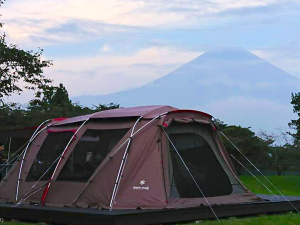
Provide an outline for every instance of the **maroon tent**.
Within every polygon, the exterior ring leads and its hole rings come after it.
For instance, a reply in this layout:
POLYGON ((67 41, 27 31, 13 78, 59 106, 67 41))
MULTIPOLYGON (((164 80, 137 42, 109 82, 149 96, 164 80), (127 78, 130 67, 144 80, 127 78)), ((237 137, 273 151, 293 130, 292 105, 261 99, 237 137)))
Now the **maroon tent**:
POLYGON ((58 121, 48 121, 35 132, 22 156, 5 179, 0 183, 0 201, 21 204, 34 204, 50 206, 108 209, 154 209, 194 207, 201 205, 214 205, 235 204, 256 201, 260 199, 242 185, 218 135, 218 131, 210 115, 199 111, 189 110, 181 110, 168 106, 146 106, 139 107, 116 109, 58 121))

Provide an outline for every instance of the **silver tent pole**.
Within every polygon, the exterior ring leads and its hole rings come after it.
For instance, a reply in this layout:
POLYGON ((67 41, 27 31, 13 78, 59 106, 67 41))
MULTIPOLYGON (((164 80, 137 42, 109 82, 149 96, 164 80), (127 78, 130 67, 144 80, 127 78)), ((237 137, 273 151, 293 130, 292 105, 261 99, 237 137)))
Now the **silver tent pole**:
MULTIPOLYGON (((16 160, 11 168, 2 180, 0 184, 0 189, 4 183, 11 172, 21 157, 24 153, 25 152, 25 148, 21 153, 21 154, 15 157, 14 159, 17 158, 17 160, 16 160)), ((5 167, 1 169, 2 171, 5 167)), ((11 161, 12 163, 12 160, 11 161)))
POLYGON ((11 145, 11 142, 12 138, 10 136, 9 144, 8 155, 7 162, 7 166, 10 158, 11 145))
POLYGON ((133 127, 131 133, 130 138, 127 144, 127 146, 124 152, 124 153, 120 166, 117 176, 115 184, 111 198, 110 205, 110 210, 112 210, 114 200, 115 200, 116 195, 121 179, 125 166, 127 159, 129 147, 131 143, 133 135, 133 134, 135 127, 142 117, 142 116, 138 118, 133 127))
POLYGON ((35 130, 26 147, 25 150, 21 163, 19 173, 18 175, 17 186, 15 199, 17 202, 18 198, 19 190, 21 175, 22 170, 25 157, 30 144, 32 143, 32 142, 39 133, 48 127, 48 126, 42 129, 38 132, 38 131, 40 128, 41 127, 46 123, 50 122, 51 120, 49 119, 40 124, 36 130, 35 130))
POLYGON ((49 182, 49 180, 47 183, 39 187, 35 190, 29 195, 25 197, 23 197, 23 198, 19 200, 19 202, 15 205, 13 206, 15 207, 20 206, 18 205, 22 204, 22 202, 26 201, 26 200, 39 191, 46 186, 49 182))
MULTIPOLYGON (((99 167, 101 166, 98 166, 98 167, 90 178, 87 182, 83 189, 82 189, 73 202, 74 205, 75 203, 78 199, 83 193, 88 186, 96 175, 100 170, 99 167)), ((127 138, 114 152, 113 154, 108 157, 107 157, 106 161, 104 161, 100 164, 104 165, 100 168, 103 168, 109 161, 110 158, 111 160, 113 156, 118 153, 122 146, 130 140, 130 138, 127 138)), ((157 116, 148 122, 139 129, 134 133, 133 133, 132 137, 133 137, 137 134, 143 129, 151 123, 162 116, 163 116, 169 113, 168 111, 157 116)))
MULTIPOLYGON (((17 155, 13 157, 12 157, 9 162, 8 161, 6 165, 5 163, 5 165, 1 167, 0 172, 3 170, 8 168, 9 164, 14 163, 12 162, 20 156, 21 155, 17 155)), ((24 149, 21 153, 22 155, 24 153, 24 149)))
POLYGON ((64 155, 68 149, 70 144, 71 144, 76 135, 83 126, 88 122, 90 118, 89 118, 87 119, 86 119, 76 131, 71 138, 63 151, 59 158, 59 160, 50 179, 45 191, 41 204, 43 205, 47 196, 48 192, 50 188, 51 183, 61 162, 63 158, 64 155))
POLYGON ((10 158, 11 158, 9 162, 5 165, 4 165, 0 168, 0 172, 5 168, 9 165, 7 164, 11 164, 14 160, 20 156, 20 155, 17 155, 17 153, 21 151, 23 148, 23 152, 22 150, 21 154, 25 151, 24 150, 23 147, 29 142, 24 143, 26 144, 22 144, 24 145, 20 147, 16 152, 12 154, 10 158))
POLYGON ((277 195, 276 195, 262 182, 248 169, 238 160, 231 154, 229 155, 237 162, 248 172, 262 185, 274 196, 278 199, 279 199, 277 195))
POLYGON ((190 171, 180 154, 171 140, 169 136, 163 127, 162 128, 166 136, 170 142, 180 159, 188 172, 191 177, 198 188, 201 194, 205 200, 215 217, 219 223, 221 223, 218 217, 210 204, 200 187, 190 171))
MULTIPOLYGON (((22 200, 26 197, 26 199, 31 196, 33 195, 31 193, 31 195, 27 197, 27 193, 28 195, 34 188, 38 183, 47 173, 52 167, 60 158, 62 155, 61 153, 48 168, 42 175, 34 184, 24 195, 19 201, 17 204, 17 205, 22 203, 22 202, 26 200, 22 200)), ((48 185, 49 181, 48 181, 46 185, 48 185)), ((43 186, 45 186, 44 184, 43 186)))
POLYGON ((287 201, 298 213, 300 213, 298 209, 289 201, 275 185, 260 171, 242 152, 236 145, 232 142, 231 141, 221 130, 220 132, 232 145, 250 164, 264 177, 264 179, 268 181, 268 183, 270 183, 275 190, 287 201))

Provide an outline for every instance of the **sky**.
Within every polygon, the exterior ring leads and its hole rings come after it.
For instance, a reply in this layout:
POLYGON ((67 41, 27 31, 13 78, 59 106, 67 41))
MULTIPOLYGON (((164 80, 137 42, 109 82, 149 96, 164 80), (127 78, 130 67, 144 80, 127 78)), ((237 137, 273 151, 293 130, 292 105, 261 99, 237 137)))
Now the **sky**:
MULTIPOLYGON (((18 44, 22 49, 31 50, 44 49, 44 57, 53 61, 53 66, 45 70, 45 75, 53 80, 55 84, 63 83, 67 88, 71 97, 83 95, 94 95, 107 94, 139 87, 165 75, 207 51, 222 47, 241 47, 253 53, 300 79, 300 0, 200 0, 62 0, 7 0, 0 10, 1 16, 0 21, 4 22, 4 26, 1 31, 6 33, 8 43, 18 44)), ((32 98, 31 93, 25 92, 19 96, 13 96, 7 100, 25 102, 32 98)))

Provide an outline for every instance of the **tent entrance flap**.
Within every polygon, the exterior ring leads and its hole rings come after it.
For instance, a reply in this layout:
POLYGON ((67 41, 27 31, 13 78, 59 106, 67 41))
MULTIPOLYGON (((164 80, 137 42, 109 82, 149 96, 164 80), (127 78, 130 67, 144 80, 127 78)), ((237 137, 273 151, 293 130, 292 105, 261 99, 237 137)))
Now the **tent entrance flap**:
MULTIPOLYGON (((198 129, 200 125, 206 127, 208 133, 209 126, 198 124, 185 124, 173 123, 166 129, 169 136, 175 147, 187 165, 190 171, 206 197, 222 196, 231 194, 233 190, 232 185, 222 166, 216 156, 208 140, 205 139, 199 132, 195 133, 195 130, 206 130, 204 129, 198 129)), ((192 178, 182 163, 171 143, 169 143, 169 175, 171 187, 170 196, 172 198, 202 198, 202 197, 192 178)))

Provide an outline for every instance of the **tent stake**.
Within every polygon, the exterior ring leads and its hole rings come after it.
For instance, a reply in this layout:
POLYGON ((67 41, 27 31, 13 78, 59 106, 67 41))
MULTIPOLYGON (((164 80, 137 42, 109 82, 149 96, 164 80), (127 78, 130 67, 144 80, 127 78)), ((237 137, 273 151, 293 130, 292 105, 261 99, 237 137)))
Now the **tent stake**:
POLYGON ((180 159, 188 172, 191 177, 198 188, 203 197, 211 210, 218 222, 221 223, 218 217, 210 204, 207 199, 197 182, 190 171, 180 154, 171 140, 169 136, 163 127, 162 128, 166 136, 170 142, 180 159))
POLYGON ((265 178, 263 179, 266 179, 272 186, 286 201, 299 213, 300 213, 298 209, 285 197, 282 193, 268 178, 253 164, 245 155, 236 145, 232 142, 231 141, 221 130, 220 132, 232 145, 250 164, 265 178))

